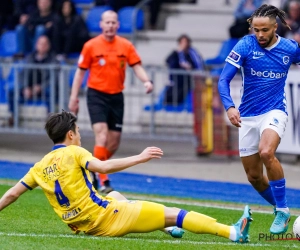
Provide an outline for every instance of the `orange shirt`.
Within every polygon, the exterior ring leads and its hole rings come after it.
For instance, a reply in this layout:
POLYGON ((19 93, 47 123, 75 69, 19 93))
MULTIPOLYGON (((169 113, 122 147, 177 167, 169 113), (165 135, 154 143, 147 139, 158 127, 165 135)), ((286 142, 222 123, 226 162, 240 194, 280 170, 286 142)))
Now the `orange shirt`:
POLYGON ((127 62, 131 66, 141 62, 140 58, 131 42, 124 38, 117 36, 115 36, 114 40, 110 42, 106 40, 102 34, 85 43, 78 61, 78 67, 82 69, 89 69, 90 73, 88 81, 88 87, 105 93, 112 94, 120 93, 124 88, 124 83, 126 67, 127 62))

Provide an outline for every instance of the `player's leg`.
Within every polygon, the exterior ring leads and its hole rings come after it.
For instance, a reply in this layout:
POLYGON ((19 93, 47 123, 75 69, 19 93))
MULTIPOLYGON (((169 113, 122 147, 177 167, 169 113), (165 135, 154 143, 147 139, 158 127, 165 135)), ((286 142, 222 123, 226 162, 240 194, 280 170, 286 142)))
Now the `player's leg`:
MULTIPOLYGON (((160 229, 160 230, 165 233, 172 236, 172 237, 177 238, 182 238, 183 234, 184 234, 184 230, 175 226, 171 226, 166 228, 160 229)), ((111 191, 107 196, 107 197, 111 197, 119 201, 123 201, 128 199, 123 195, 120 193, 116 191, 111 191)))
POLYGON ((263 163, 258 153, 259 142, 260 140, 259 123, 257 123, 257 117, 241 117, 242 125, 239 129, 239 147, 240 155, 244 169, 247 175, 248 180, 261 196, 269 203, 274 206, 275 202, 272 191, 269 184, 268 179, 263 173, 263 163))
MULTIPOLYGON (((102 122, 100 123, 93 124, 93 129, 95 137, 94 156, 99 159, 99 160, 104 161, 110 158, 111 154, 106 145, 108 140, 108 134, 109 132, 107 123, 102 122)), ((104 191, 103 187, 110 187, 109 183, 109 179, 107 174, 103 174, 99 173, 98 176, 99 176, 101 188, 100 189, 102 192, 105 191, 104 193, 108 193, 112 191, 114 189, 110 188, 104 191)))
MULTIPOLYGON (((100 160, 103 161, 108 159, 109 152, 106 147, 108 130, 107 119, 108 121, 109 105, 108 106, 109 99, 109 95, 100 92, 93 89, 88 89, 87 94, 87 104, 91 122, 93 130, 95 137, 94 156, 100 160)), ((96 189, 97 180, 95 176, 93 184, 96 189)), ((108 179, 107 175, 102 176, 103 182, 108 179)))
MULTIPOLYGON (((108 159, 115 153, 119 146, 121 138, 121 134, 123 122, 124 108, 124 98, 122 93, 118 93, 120 94, 115 94, 106 96, 107 100, 106 104, 107 112, 107 128, 108 128, 105 145, 102 149, 106 152, 106 160, 108 159)), ((99 178, 101 181, 101 186, 100 191, 104 193, 110 193, 113 189, 110 184, 110 180, 108 179, 108 175, 104 174, 99 174, 99 178)))
POLYGON ((217 222, 217 220, 213 218, 197 212, 191 211, 190 212, 176 208, 165 207, 160 204, 149 202, 142 202, 142 208, 137 220, 131 227, 127 233, 142 233, 154 231, 163 227, 176 226, 198 234, 210 234, 227 238, 235 242, 239 242, 244 243, 249 241, 249 236, 248 235, 250 223, 252 220, 250 210, 248 206, 245 207, 243 215, 236 224, 232 226, 228 226, 217 222))
POLYGON ((242 157, 241 158, 248 180, 251 184, 263 198, 273 206, 275 206, 275 200, 267 177, 263 173, 263 163, 258 153, 255 154, 250 156, 242 157))
POLYGON ((288 223, 290 219, 290 215, 289 210, 287 204, 285 182, 284 173, 281 165, 275 155, 276 150, 284 133, 287 120, 287 116, 283 111, 275 110, 268 113, 264 119, 262 123, 261 130, 261 138, 259 146, 259 153, 262 160, 265 166, 269 181, 276 204, 275 218, 273 223, 270 229, 271 233, 276 234, 280 234, 286 232, 288 228, 288 223))

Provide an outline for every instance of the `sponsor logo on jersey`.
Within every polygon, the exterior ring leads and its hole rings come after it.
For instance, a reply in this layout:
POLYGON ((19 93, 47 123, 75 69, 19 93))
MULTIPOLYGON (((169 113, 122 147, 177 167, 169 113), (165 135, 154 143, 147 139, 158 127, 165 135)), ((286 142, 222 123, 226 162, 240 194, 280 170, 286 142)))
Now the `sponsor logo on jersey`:
POLYGON ((228 57, 228 59, 229 57, 232 61, 237 62, 239 61, 241 56, 237 53, 235 51, 231 51, 228 57))
POLYGON ((283 62, 284 64, 288 64, 289 62, 289 56, 284 56, 283 58, 283 62))
POLYGON ((253 51, 253 59, 258 59, 264 56, 266 54, 263 52, 257 51, 253 51))
POLYGON ((274 78, 278 79, 283 78, 288 74, 285 72, 281 72, 265 71, 255 71, 252 67, 251 69, 251 75, 265 78, 274 78))

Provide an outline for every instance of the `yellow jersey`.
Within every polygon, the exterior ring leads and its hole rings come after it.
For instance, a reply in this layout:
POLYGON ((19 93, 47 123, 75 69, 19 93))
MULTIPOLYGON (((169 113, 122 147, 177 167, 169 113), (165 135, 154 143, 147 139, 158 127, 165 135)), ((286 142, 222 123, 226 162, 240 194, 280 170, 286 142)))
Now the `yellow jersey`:
POLYGON ((112 199, 103 197, 97 193, 92 184, 91 178, 88 169, 89 160, 95 159, 90 152, 79 146, 71 145, 72 146, 59 145, 55 145, 52 151, 46 155, 41 161, 36 163, 23 178, 20 182, 30 190, 38 186, 41 187, 54 210, 57 214, 71 229, 77 233, 81 231, 85 232, 91 230, 95 221, 99 217, 100 213, 105 211, 112 199))

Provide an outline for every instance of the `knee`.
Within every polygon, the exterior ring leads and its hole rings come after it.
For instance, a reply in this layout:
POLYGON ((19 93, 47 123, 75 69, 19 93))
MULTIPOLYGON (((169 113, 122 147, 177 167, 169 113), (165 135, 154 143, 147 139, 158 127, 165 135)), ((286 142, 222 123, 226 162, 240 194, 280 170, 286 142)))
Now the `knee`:
POLYGON ((109 151, 113 153, 116 151, 117 151, 118 148, 120 143, 120 140, 115 140, 111 142, 109 142, 109 151))
POLYGON ((260 156, 264 163, 267 162, 268 162, 274 158, 274 153, 271 149, 267 148, 263 148, 259 150, 259 152, 260 156))
POLYGON ((98 131, 95 131, 95 137, 97 144, 101 145, 105 145, 105 144, 107 140, 107 133, 106 133, 103 131, 99 132, 101 131, 96 132, 98 131))
POLYGON ((263 174, 261 173, 252 172, 248 172, 247 175, 248 181, 253 184, 261 182, 263 178, 263 174))

